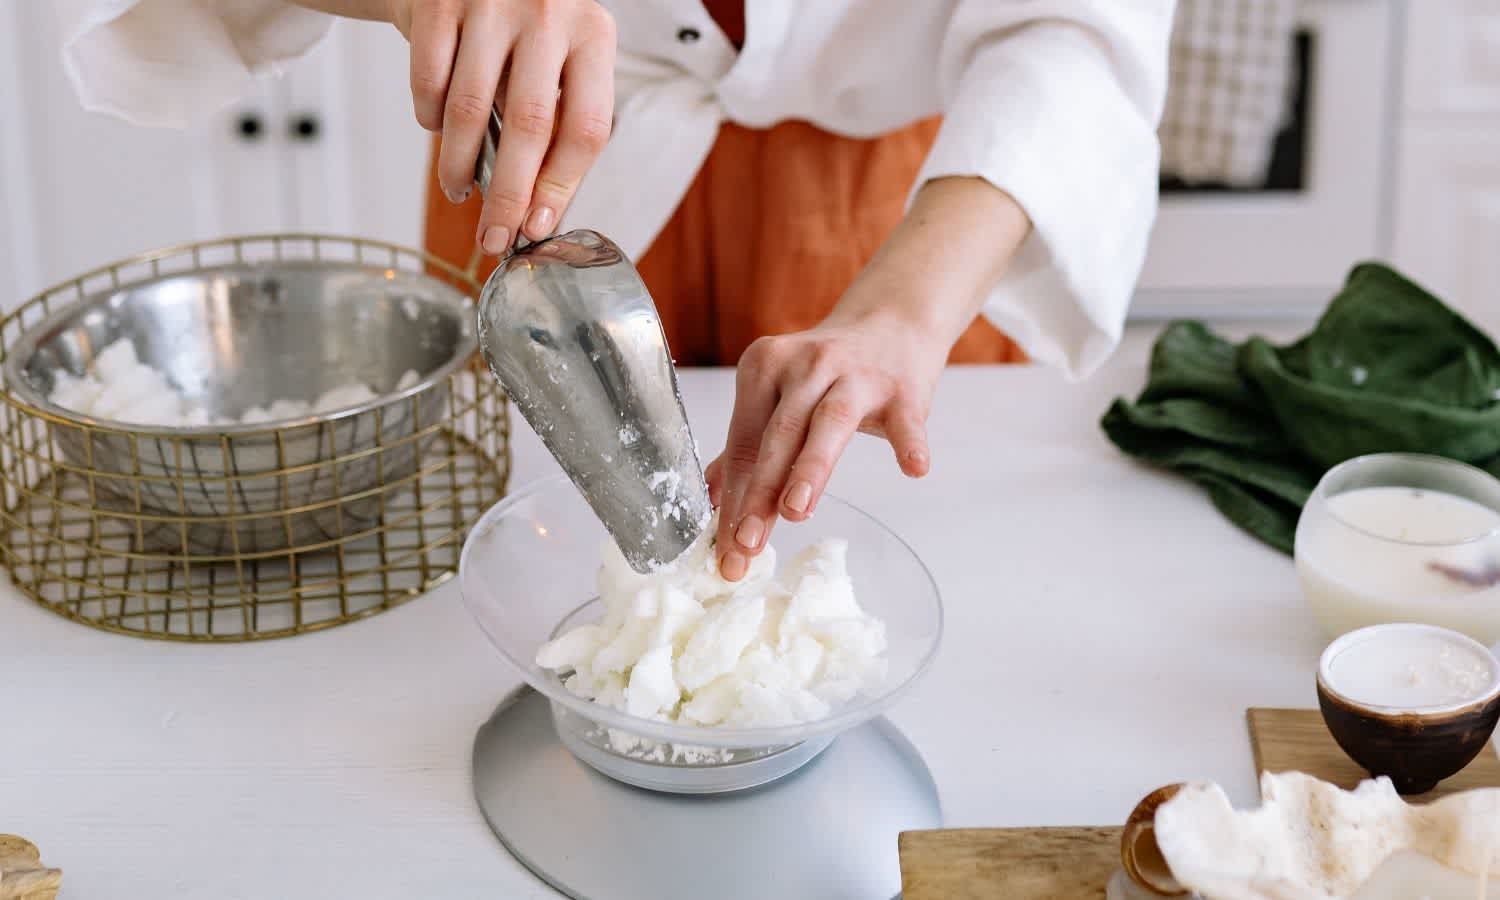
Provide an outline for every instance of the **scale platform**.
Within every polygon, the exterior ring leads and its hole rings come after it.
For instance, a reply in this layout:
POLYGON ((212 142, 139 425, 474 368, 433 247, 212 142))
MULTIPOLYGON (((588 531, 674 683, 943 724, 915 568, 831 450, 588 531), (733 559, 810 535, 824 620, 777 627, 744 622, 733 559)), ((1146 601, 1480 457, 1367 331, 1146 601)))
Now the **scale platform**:
POLYGON ((558 739, 547 699, 526 686, 505 699, 476 736, 473 753, 473 784, 479 808, 502 843, 526 867, 572 900, 884 900, 900 896, 899 832, 941 827, 941 810, 935 782, 914 747, 888 720, 879 717, 839 735, 821 754, 795 772, 769 784, 730 794, 684 795, 648 791, 621 783, 580 762, 558 739))

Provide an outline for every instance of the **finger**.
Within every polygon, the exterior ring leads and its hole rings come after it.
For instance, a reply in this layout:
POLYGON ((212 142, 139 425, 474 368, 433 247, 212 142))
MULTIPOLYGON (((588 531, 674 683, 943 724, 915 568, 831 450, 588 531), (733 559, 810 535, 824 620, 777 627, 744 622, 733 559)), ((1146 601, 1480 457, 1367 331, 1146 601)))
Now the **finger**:
POLYGON ((779 399, 773 354, 765 349, 770 345, 757 342, 743 356, 737 369, 735 401, 722 461, 722 492, 716 544, 721 574, 730 581, 739 580, 748 568, 748 558, 735 547, 733 530, 738 521, 738 509, 758 456, 765 427, 779 399))
POLYGON ((444 192, 453 202, 461 202, 469 196, 473 186, 475 165, 489 121, 505 59, 510 54, 514 36, 507 23, 488 12, 481 12, 464 23, 453 74, 443 109, 442 138, 439 154, 438 178, 444 192))
POLYGON ((722 455, 710 463, 704 470, 704 476, 708 491, 711 505, 716 508, 720 506, 722 495, 723 461, 722 455))
POLYGON ((824 381, 814 370, 791 391, 785 391, 767 424, 756 464, 738 510, 739 520, 735 527, 734 537, 741 550, 752 558, 763 550, 778 517, 778 506, 794 463, 800 457, 816 412, 830 399, 841 412, 853 417, 850 429, 857 427, 860 416, 852 383, 836 382, 831 387, 832 375, 824 381), (829 397, 836 389, 837 396, 829 397))
POLYGON ((835 466, 864 417, 857 389, 847 380, 841 380, 832 387, 819 403, 812 415, 806 438, 786 478, 785 487, 780 496, 780 513, 790 521, 803 521, 813 513, 835 466))
POLYGON ((486 253, 499 256, 512 245, 530 205, 537 174, 552 137, 560 78, 567 46, 548 32, 533 32, 520 38, 513 53, 503 108, 503 124, 489 191, 484 203, 476 236, 486 253))
POLYGON ((885 416, 884 429, 886 436, 896 455, 898 463, 903 473, 914 478, 926 476, 930 468, 930 452, 927 441, 924 419, 914 408, 898 399, 892 403, 885 416))
MULTIPOLYGON (((552 232, 568 207, 583 178, 602 151, 610 136, 613 106, 613 33, 611 25, 609 30, 576 47, 563 68, 558 131, 539 172, 523 231, 530 240, 540 240, 552 232)), ((603 22, 611 21, 603 14, 603 22)))
POLYGON ((459 38, 461 5, 453 0, 436 0, 422 4, 414 11, 411 24, 410 82, 416 118, 421 126, 429 131, 439 131, 443 125, 443 111, 453 70, 459 38))

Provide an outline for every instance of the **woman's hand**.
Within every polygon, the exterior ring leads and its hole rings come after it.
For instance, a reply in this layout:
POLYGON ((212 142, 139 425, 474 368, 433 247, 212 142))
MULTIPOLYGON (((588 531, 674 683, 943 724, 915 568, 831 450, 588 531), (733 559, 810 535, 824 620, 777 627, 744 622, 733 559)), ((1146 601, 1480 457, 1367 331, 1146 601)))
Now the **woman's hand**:
POLYGON ((720 509, 718 545, 721 573, 732 581, 744 576, 750 558, 763 549, 778 516, 801 522, 813 513, 839 457, 857 430, 889 440, 902 473, 916 478, 926 474, 930 462, 924 426, 932 396, 952 342, 941 335, 915 332, 898 316, 875 313, 840 324, 829 322, 802 333, 759 339, 744 353, 738 366, 735 405, 725 452, 706 470, 712 500, 720 509))
POLYGON ((533 241, 550 235, 612 133, 615 32, 613 18, 597 0, 292 0, 301 6, 345 17, 390 21, 411 43, 410 85, 417 119, 424 128, 442 134, 437 177, 444 193, 454 204, 464 202, 472 193, 476 165, 493 106, 505 120, 475 240, 492 256, 506 252, 520 232, 533 241))
POLYGON ((925 476, 931 463, 924 427, 934 390, 951 348, 981 308, 985 297, 1030 229, 1029 220, 1009 195, 976 178, 943 178, 928 183, 918 192, 911 211, 826 320, 807 332, 759 339, 746 350, 738 366, 735 404, 725 450, 706 470, 712 501, 721 509, 716 544, 721 574, 732 582, 744 576, 751 558, 763 550, 778 517, 800 522, 812 514, 839 458, 856 431, 883 437, 891 444, 901 471, 911 477, 925 476))
POLYGON ((425 129, 442 132, 437 178, 451 202, 463 202, 472 192, 475 168, 492 107, 499 109, 504 121, 489 190, 482 209, 476 240, 491 255, 500 255, 513 244, 518 232, 535 241, 552 233, 583 178, 606 144, 612 128, 615 31, 611 15, 595 0, 390 0, 389 18, 411 43, 411 87, 417 119, 425 129))

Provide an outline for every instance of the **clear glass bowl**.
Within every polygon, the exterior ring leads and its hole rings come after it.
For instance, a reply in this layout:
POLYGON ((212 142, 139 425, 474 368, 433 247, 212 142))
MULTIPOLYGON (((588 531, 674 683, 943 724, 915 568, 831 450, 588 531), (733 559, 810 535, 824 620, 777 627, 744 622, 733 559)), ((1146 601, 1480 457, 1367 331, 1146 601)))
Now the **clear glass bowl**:
POLYGON ((783 776, 815 757, 838 733, 867 721, 893 704, 931 664, 942 632, 942 609, 935 581, 909 546, 876 519, 838 498, 824 495, 811 521, 779 526, 771 541, 782 561, 821 539, 836 537, 848 540, 848 564, 861 607, 886 623, 886 678, 822 720, 792 726, 763 728, 708 728, 637 718, 567 692, 558 676, 534 663, 538 647, 566 629, 596 619, 602 612, 594 583, 607 532, 570 481, 557 475, 513 494, 486 512, 467 538, 459 567, 464 602, 490 640, 533 688, 550 700, 560 740, 580 759, 611 777, 647 788, 682 793, 708 793, 747 788, 783 776))
POLYGON ((1304 596, 1317 619, 1331 638, 1376 623, 1411 622, 1451 628, 1492 647, 1500 641, 1500 480, 1475 467, 1442 457, 1391 453, 1360 457, 1331 468, 1318 483, 1299 520, 1295 541, 1296 564, 1304 596))

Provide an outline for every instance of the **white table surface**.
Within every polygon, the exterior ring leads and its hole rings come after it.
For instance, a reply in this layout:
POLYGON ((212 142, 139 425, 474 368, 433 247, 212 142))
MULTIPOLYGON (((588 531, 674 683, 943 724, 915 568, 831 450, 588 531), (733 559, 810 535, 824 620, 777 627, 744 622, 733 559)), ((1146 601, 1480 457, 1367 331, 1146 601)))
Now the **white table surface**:
MULTIPOLYGON (((945 377, 930 421, 934 472, 920 483, 900 478, 887 447, 871 438, 856 439, 835 477, 834 488, 892 525, 931 567, 943 592, 948 630, 931 673, 890 714, 924 755, 939 784, 948 826, 1119 824, 1142 794, 1163 783, 1198 777, 1220 781, 1239 804, 1256 797, 1244 715, 1250 705, 1314 706, 1313 668, 1323 643, 1301 601, 1290 562, 1231 527, 1192 484, 1136 466, 1108 444, 1096 424, 1111 396, 1138 391, 1153 330, 1134 330, 1106 370, 1080 385, 1035 367, 954 369, 945 377)), ((471 622, 454 584, 393 611, 323 633, 247 645, 177 645, 105 634, 67 621, 22 599, 6 583, 0 595, 0 829, 28 836, 65 875, 63 898, 530 898, 556 896, 509 857, 483 823, 470 792, 468 764, 473 733, 518 680, 471 622)), ((706 449, 720 445, 733 381, 726 371, 685 371, 681 380, 695 431, 706 449)), ((518 419, 513 486, 551 472, 556 466, 518 419)))

